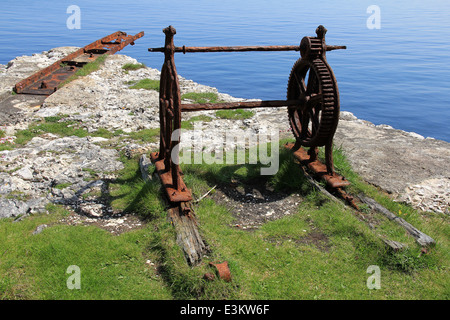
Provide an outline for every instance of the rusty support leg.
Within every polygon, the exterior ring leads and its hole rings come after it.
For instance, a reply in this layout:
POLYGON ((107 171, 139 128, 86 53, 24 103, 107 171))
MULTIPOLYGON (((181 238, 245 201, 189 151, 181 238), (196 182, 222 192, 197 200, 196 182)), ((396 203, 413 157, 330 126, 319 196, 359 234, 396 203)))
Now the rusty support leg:
POLYGON ((179 168, 179 160, 178 147, 180 142, 179 131, 177 132, 181 127, 181 100, 179 83, 174 58, 174 47, 173 38, 177 31, 173 27, 169 26, 162 31, 166 34, 165 45, 165 59, 161 70, 160 87, 160 152, 151 154, 151 159, 154 162, 170 202, 175 203, 193 200, 190 192, 184 184, 181 178, 181 172, 179 168), (174 136, 174 132, 179 134, 174 136))
POLYGON ((318 147, 313 146, 308 150, 308 154, 310 157, 310 162, 316 161, 318 156, 318 147))
POLYGON ((326 144, 325 147, 325 158, 327 170, 327 172, 329 175, 333 175, 334 173, 334 168, 332 152, 332 148, 333 142, 331 138, 326 144))

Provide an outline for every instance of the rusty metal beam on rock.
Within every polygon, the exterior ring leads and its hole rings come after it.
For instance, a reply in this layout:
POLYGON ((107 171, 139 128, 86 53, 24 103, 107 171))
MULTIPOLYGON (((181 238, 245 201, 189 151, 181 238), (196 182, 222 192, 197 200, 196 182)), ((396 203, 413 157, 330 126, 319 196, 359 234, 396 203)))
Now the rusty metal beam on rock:
POLYGON ((301 101, 299 100, 269 100, 265 101, 252 101, 236 102, 214 103, 183 104, 181 106, 183 112, 187 112, 209 110, 231 109, 248 108, 256 108, 277 107, 281 107, 296 106, 300 105, 301 101))
POLYGON ((107 36, 95 41, 57 61, 51 65, 37 72, 25 79, 17 83, 14 88, 14 92, 22 94, 50 95, 58 89, 58 86, 86 64, 95 60, 100 56, 104 54, 111 55, 121 50, 129 44, 134 45, 134 41, 144 36, 144 31, 133 36, 121 31, 118 31, 107 36))

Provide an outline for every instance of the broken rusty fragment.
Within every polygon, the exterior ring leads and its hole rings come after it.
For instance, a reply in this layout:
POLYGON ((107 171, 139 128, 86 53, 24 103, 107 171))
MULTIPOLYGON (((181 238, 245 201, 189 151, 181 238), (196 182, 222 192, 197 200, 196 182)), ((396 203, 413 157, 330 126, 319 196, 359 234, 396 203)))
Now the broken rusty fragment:
POLYGON ((230 282, 231 280, 231 273, 228 266, 228 262, 226 261, 225 261, 221 263, 214 263, 210 262, 210 265, 215 267, 216 268, 220 279, 225 280, 223 281, 230 282))
POLYGON ((14 88, 14 92, 22 94, 50 95, 58 89, 58 86, 86 64, 95 60, 100 56, 104 54, 111 55, 122 49, 129 44, 133 45, 135 40, 144 36, 144 31, 133 36, 121 31, 118 31, 79 49, 27 78, 17 83, 14 88))

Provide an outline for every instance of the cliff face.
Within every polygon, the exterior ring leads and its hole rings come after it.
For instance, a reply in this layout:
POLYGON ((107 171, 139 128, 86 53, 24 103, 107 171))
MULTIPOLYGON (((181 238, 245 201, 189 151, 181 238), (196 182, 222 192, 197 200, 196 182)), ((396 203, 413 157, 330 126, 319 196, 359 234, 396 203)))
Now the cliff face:
MULTIPOLYGON (((0 152, 0 217, 45 211, 45 205, 49 202, 60 203, 72 206, 76 211, 92 216, 99 216, 110 213, 112 209, 99 201, 85 196, 106 189, 108 179, 115 179, 115 172, 123 167, 118 157, 121 151, 128 155, 156 150, 159 144, 155 143, 132 140, 127 134, 141 130, 159 128, 158 105, 158 91, 129 89, 131 85, 142 79, 159 80, 160 71, 149 68, 126 71, 121 68, 125 63, 138 63, 135 59, 122 55, 109 56, 101 69, 68 84, 43 101, 36 99, 22 100, 20 96, 11 96, 11 89, 17 81, 52 63, 76 48, 57 48, 43 53, 14 59, 6 66, 0 66, 0 96, 2 143, 14 140, 18 132, 36 124, 40 120, 47 117, 58 117, 58 121, 85 134, 62 137, 48 132, 34 133, 32 139, 25 144, 0 152), (100 131, 112 134, 100 136, 100 131), (91 179, 94 171, 97 179, 91 179)), ((355 171, 368 181, 391 193, 400 200, 408 202, 420 209, 447 213, 450 200, 450 174, 447 168, 450 158, 450 143, 424 138, 416 134, 394 129, 388 126, 376 126, 368 122, 357 119, 350 113, 343 111, 334 144, 343 148, 355 171)), ((254 109, 254 116, 241 120, 218 119, 214 112, 197 112, 183 115, 183 119, 206 114, 211 120, 202 123, 203 129, 202 137, 204 144, 211 148, 223 146, 219 133, 242 130, 257 133, 275 129, 281 133, 280 138, 290 136, 286 109, 254 109)), ((228 95, 219 93, 217 89, 201 85, 180 77, 181 93, 196 92, 215 92, 219 100, 228 101, 239 100, 228 95)), ((187 143, 191 137, 188 131, 181 143, 187 143)))

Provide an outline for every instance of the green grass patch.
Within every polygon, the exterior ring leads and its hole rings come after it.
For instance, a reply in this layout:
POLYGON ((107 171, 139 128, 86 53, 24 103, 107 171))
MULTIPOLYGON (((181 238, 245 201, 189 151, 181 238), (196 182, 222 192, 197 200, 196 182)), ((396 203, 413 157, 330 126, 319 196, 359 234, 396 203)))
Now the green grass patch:
POLYGON ((127 63, 122 66, 123 71, 124 70, 129 71, 141 69, 146 67, 146 65, 142 63, 127 63))
POLYGON ((8 150, 25 145, 28 142, 35 137, 47 133, 55 134, 61 137, 73 136, 82 137, 90 136, 97 137, 102 137, 108 139, 120 134, 120 131, 112 132, 104 128, 99 128, 97 131, 90 133, 84 128, 80 122, 68 119, 68 115, 60 115, 58 116, 46 117, 33 123, 26 129, 17 131, 13 143, 7 141, 0 145, 0 150, 8 150))
POLYGON ((199 93, 195 92, 191 92, 189 93, 183 94, 181 97, 182 100, 192 100, 194 104, 195 103, 215 103, 219 102, 218 99, 218 94, 213 92, 205 92, 199 93))
POLYGON ((51 214, 35 215, 16 223, 9 219, 0 219, 0 249, 2 256, 0 267, 0 299, 15 300, 19 299, 58 300, 100 299, 104 300, 137 299, 170 299, 171 295, 154 268, 145 263, 151 257, 146 253, 151 230, 144 229, 117 236, 114 236, 103 230, 92 226, 69 226, 57 222, 71 212, 57 205, 49 205, 48 209, 51 214), (81 289, 71 289, 66 286, 71 273, 67 273, 68 268, 73 265, 80 267, 81 289), (42 224, 48 224, 47 228, 37 235, 32 234, 36 227, 42 224))
POLYGON ((254 112, 252 111, 247 110, 243 109, 236 109, 234 110, 219 110, 215 113, 217 117, 222 119, 241 120, 250 118, 254 116, 254 112))
POLYGON ((6 150, 10 150, 14 148, 14 142, 12 138, 7 136, 5 132, 6 131, 0 130, 0 151, 6 150))
POLYGON ((139 89, 154 90, 159 92, 160 88, 160 81, 158 80, 146 79, 142 79, 133 85, 128 88, 131 89, 139 89))
POLYGON ((197 122, 201 121, 204 122, 209 122, 213 120, 213 118, 206 115, 197 115, 199 116, 194 116, 188 119, 181 122, 181 128, 187 130, 193 130, 194 128, 194 123, 197 122))
POLYGON ((58 116, 56 117, 47 117, 31 125, 26 129, 18 131, 16 134, 15 144, 21 146, 25 144, 29 141, 34 137, 38 136, 45 133, 50 133, 61 136, 61 137, 68 136, 86 137, 88 133, 86 129, 82 128, 80 123, 71 120, 65 121, 63 116, 58 116))
POLYGON ((72 185, 71 183, 62 183, 55 185, 54 188, 59 189, 61 190, 66 188, 72 185))
POLYGON ((123 211, 136 213, 148 219, 156 215, 163 214, 165 208, 161 197, 160 196, 160 186, 158 181, 152 181, 146 184, 142 179, 137 156, 136 158, 128 159, 125 155, 121 155, 121 160, 124 165, 124 169, 121 170, 119 174, 120 178, 113 182, 110 186, 111 203, 112 207, 123 211))
POLYGON ((158 128, 152 128, 150 129, 144 129, 126 134, 126 136, 138 142, 146 143, 150 142, 154 142, 158 141, 160 129, 158 128))

